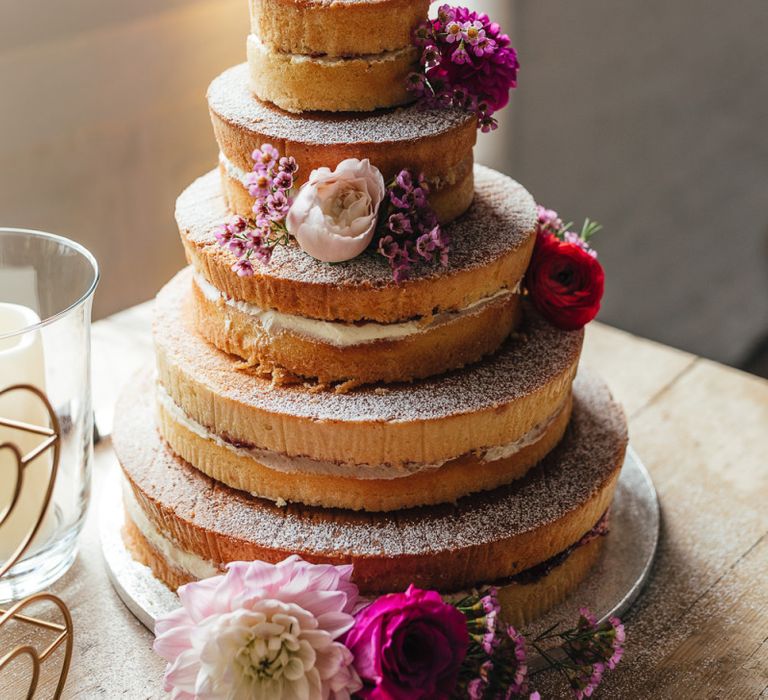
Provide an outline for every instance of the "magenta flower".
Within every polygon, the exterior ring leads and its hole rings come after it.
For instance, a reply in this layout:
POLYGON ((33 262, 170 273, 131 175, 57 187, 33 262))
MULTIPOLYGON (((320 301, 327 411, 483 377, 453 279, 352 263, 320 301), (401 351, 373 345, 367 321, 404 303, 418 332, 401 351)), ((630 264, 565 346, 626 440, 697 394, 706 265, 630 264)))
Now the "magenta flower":
POLYGON ((450 22, 455 20, 456 16, 456 8, 453 7, 447 4, 442 4, 438 9, 438 21, 441 25, 445 26, 450 22))
POLYGON ((427 84, 426 76, 420 73, 414 72, 410 72, 407 78, 406 85, 407 90, 417 95, 417 97, 422 97, 425 95, 427 84))
POLYGON ((293 187, 294 181, 292 174, 286 171, 281 171, 274 177, 273 184, 276 189, 283 191, 289 190, 293 187))
POLYGON ((165 688, 174 700, 254 698, 279 698, 348 700, 362 685, 352 666, 353 656, 340 640, 356 622, 351 613, 358 600, 358 588, 350 581, 352 566, 313 565, 293 556, 275 565, 257 561, 230 563, 226 574, 183 586, 178 591, 183 607, 157 620, 154 650, 169 663, 165 673, 165 688))
POLYGON ((413 205, 413 199, 410 191, 395 189, 394 188, 389 190, 389 199, 393 206, 397 209, 406 211, 411 209, 413 205))
POLYGON ((582 608, 576 628, 561 635, 564 640, 564 647, 571 664, 563 667, 576 699, 590 698, 601 682, 606 670, 613 670, 622 658, 625 635, 624 626, 618 618, 612 616, 605 622, 599 625, 595 616, 586 608, 582 608))
POLYGON ((253 197, 258 198, 267 197, 271 190, 272 182, 270 177, 268 171, 258 172, 260 171, 254 171, 248 175, 246 182, 249 194, 253 197))
POLYGON ((246 186, 254 201, 252 207, 253 217, 250 221, 242 217, 237 217, 214 232, 217 243, 238 258, 231 268, 240 276, 250 276, 254 274, 253 259, 265 264, 269 264, 275 246, 288 243, 288 237, 285 221, 292 203, 289 194, 294 182, 294 173, 299 169, 293 157, 280 157, 278 151, 271 144, 264 144, 252 152, 254 166, 246 181, 246 186))
POLYGON ((284 220, 290 207, 290 201, 283 190, 276 190, 266 198, 266 202, 270 220, 277 222, 284 220))
POLYGON ((436 66, 440 63, 442 57, 439 49, 433 45, 429 45, 425 47, 420 60, 421 65, 428 69, 436 66))
POLYGON ((445 603, 437 592, 420 590, 411 585, 405 593, 384 595, 356 614, 354 626, 347 635, 345 642, 354 655, 354 667, 363 682, 363 688, 359 692, 360 697, 370 700, 440 700, 449 698, 455 688, 460 668, 466 654, 469 642, 466 620, 456 608, 445 603))
POLYGON ((427 207, 427 194, 421 187, 415 187, 411 193, 414 205, 418 208, 423 208, 427 207))
POLYGON ((298 170, 298 165, 296 161, 293 157, 288 157, 284 156, 280 158, 278 164, 278 171, 281 173, 286 173, 291 175, 295 174, 298 170))
POLYGON ((589 241, 602 227, 596 222, 586 219, 580 232, 569 230, 572 223, 564 223, 556 211, 537 205, 537 235, 546 235, 550 234, 559 240, 575 245, 592 257, 597 259, 597 252, 590 246, 589 241))
POLYGON ((526 640, 522 634, 516 631, 514 627, 508 626, 506 632, 507 636, 512 642, 516 664, 513 677, 508 689, 508 697, 525 694, 528 689, 528 670, 526 640))
POLYGON ((390 260, 394 259, 400 249, 399 245, 391 235, 389 236, 385 236, 380 239, 377 246, 378 253, 390 260))
POLYGON ((252 154, 252 159, 254 162, 254 172, 264 173, 272 171, 279 158, 279 151, 270 144, 264 144, 259 148, 254 150, 252 154))
POLYGON ((411 265, 416 262, 417 258, 413 254, 414 245, 412 241, 406 240, 396 252, 391 261, 391 267, 393 274, 393 278, 397 284, 405 280, 409 277, 411 265))
POLYGON ((443 266, 447 265, 450 248, 450 242, 447 235, 441 228, 428 200, 429 187, 424 174, 420 173, 416 177, 410 170, 403 170, 387 185, 388 207, 380 221, 377 252, 388 259, 395 281, 399 283, 408 278, 412 265, 420 260, 431 262, 437 257, 443 266))
POLYGON ((397 186, 406 192, 411 192, 413 189, 413 176, 409 170, 401 170, 397 175, 395 179, 397 186))
POLYGON ((470 44, 470 45, 475 46, 486 40, 486 34, 483 23, 477 20, 465 22, 462 26, 462 38, 470 44))
POLYGON ((453 53, 451 57, 451 61, 455 64, 462 65, 469 63, 471 60, 469 54, 463 46, 459 46, 453 53))
POLYGON ((537 204, 537 222, 538 230, 542 233, 550 233, 557 236, 563 229, 563 222, 556 211, 552 210, 537 204))
POLYGON ((240 258, 233 264, 232 269, 237 275, 241 277, 252 276, 254 272, 253 266, 251 262, 248 258, 240 258))
POLYGON ((218 243, 224 247, 228 245, 234 236, 241 234, 247 229, 247 222, 243 217, 235 215, 231 218, 229 222, 219 227, 214 231, 214 235, 218 243))
POLYGON ((412 224, 410 219, 403 213, 395 213, 390 216, 387 222, 387 228, 393 233, 397 235, 404 235, 412 233, 412 224))
POLYGON ((246 243, 244 237, 240 237, 236 238, 232 238, 227 245, 228 249, 238 258, 244 255, 245 251, 247 250, 246 243))
POLYGON ((519 64, 517 56, 508 36, 502 33, 499 23, 491 22, 486 14, 480 14, 463 7, 452 7, 445 5, 440 7, 437 19, 419 26, 414 35, 414 44, 424 47, 422 64, 424 80, 420 81, 410 75, 406 86, 429 107, 452 106, 476 112, 478 119, 478 128, 487 132, 498 126, 492 115, 508 103, 510 89, 516 87, 519 64))
POLYGON ((446 43, 451 44, 459 42, 464 38, 463 34, 462 27, 457 21, 451 21, 447 23, 445 30, 445 39, 446 43))

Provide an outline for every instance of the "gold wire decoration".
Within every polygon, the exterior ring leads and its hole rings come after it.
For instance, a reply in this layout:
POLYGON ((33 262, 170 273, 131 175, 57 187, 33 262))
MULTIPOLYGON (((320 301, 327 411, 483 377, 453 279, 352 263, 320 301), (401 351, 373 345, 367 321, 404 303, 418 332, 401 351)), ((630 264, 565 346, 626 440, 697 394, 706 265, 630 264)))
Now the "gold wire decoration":
MULTIPOLYGON (((32 673, 27 692, 27 700, 33 700, 40 678, 41 665, 64 643, 65 649, 59 679, 53 697, 60 698, 66 681, 72 657, 73 643, 73 624, 71 615, 65 603, 55 595, 48 593, 38 593, 16 603, 7 609, 0 608, 0 629, 11 620, 58 633, 55 639, 41 651, 29 644, 19 646, 4 654, 0 653, 0 673, 16 659, 27 657, 32 665, 32 673), (37 603, 49 603, 60 612, 63 622, 53 622, 24 614, 24 610, 37 603)), ((6 574, 24 555, 41 526, 51 500, 59 465, 60 451, 60 423, 46 395, 36 387, 26 384, 9 386, 0 391, 0 396, 14 392, 31 392, 45 405, 50 421, 50 427, 35 425, 0 417, 0 426, 38 435, 43 438, 40 443, 26 454, 22 454, 18 446, 10 442, 0 443, 0 450, 8 450, 15 456, 16 466, 14 489, 10 503, 0 515, 0 529, 8 519, 18 503, 24 483, 25 468, 34 460, 48 450, 52 451, 52 464, 43 504, 39 515, 33 526, 26 534, 8 560, 0 565, 0 577, 6 574)))

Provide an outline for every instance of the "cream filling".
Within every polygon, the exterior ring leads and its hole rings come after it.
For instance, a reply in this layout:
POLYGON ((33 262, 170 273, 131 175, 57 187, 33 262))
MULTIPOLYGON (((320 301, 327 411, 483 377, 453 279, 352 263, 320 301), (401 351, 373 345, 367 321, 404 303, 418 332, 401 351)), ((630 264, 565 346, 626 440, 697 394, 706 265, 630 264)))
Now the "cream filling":
POLYGON ((349 56, 330 56, 324 55, 316 56, 305 54, 298 54, 276 51, 267 46, 254 34, 250 34, 247 41, 249 50, 260 54, 266 57, 274 58, 294 64, 313 63, 332 68, 350 64, 357 61, 368 63, 382 63, 400 60, 413 54, 414 50, 412 46, 403 47, 399 49, 373 54, 364 54, 349 56))
POLYGON ((389 341, 403 339, 480 312, 489 304, 501 298, 511 296, 516 290, 503 289, 492 295, 479 300, 458 311, 436 314, 428 320, 422 318, 404 322, 387 324, 372 322, 358 324, 316 319, 261 308, 251 303, 228 298, 196 271, 194 277, 195 282, 206 299, 214 303, 222 303, 254 318, 268 336, 285 331, 317 340, 338 347, 354 346, 379 341, 389 341))
POLYGON ((148 518, 137 502, 131 488, 125 479, 123 479, 123 496, 126 512, 143 537, 174 567, 201 579, 208 578, 222 572, 211 562, 193 553, 185 551, 172 542, 160 532, 148 518))
MULTIPOLYGON (((240 457, 251 459, 268 468, 282 473, 336 476, 363 480, 370 479, 379 479, 386 480, 406 477, 417 473, 436 470, 451 460, 445 460, 429 464, 417 463, 372 465, 340 463, 314 459, 304 456, 292 456, 261 448, 239 447, 227 441, 192 419, 182 408, 177 405, 162 385, 157 384, 157 401, 174 421, 190 432, 205 440, 213 442, 240 457)), ((508 458, 527 447, 538 442, 565 408, 567 401, 555 411, 552 416, 541 422, 520 438, 507 444, 477 450, 472 453, 484 464, 508 458)), ((260 493, 252 495, 263 497, 260 493)))

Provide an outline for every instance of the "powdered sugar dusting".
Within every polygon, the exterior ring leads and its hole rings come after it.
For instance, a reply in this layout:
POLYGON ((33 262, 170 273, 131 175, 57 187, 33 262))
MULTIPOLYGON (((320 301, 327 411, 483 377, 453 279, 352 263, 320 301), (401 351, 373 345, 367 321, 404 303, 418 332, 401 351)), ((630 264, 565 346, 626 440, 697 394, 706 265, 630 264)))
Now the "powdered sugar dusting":
POLYGON ((238 360, 212 347, 195 333, 188 311, 191 274, 190 269, 180 272, 158 295, 155 313, 155 342, 160 352, 174 360, 182 372, 209 387, 215 394, 259 410, 308 418, 320 421, 408 421, 431 420, 503 406, 546 386, 576 362, 583 342, 583 330, 564 331, 554 328, 528 309, 520 331, 512 336, 495 355, 478 364, 437 377, 404 384, 364 387, 345 393, 313 393, 304 385, 274 387, 269 380, 236 369, 238 360))
POLYGON ((122 419, 116 427, 114 439, 118 456, 129 477, 151 498, 204 529, 267 548, 304 554, 364 557, 422 556, 447 551, 466 550, 501 540, 551 524, 594 496, 620 465, 626 443, 626 424, 621 409, 615 404, 602 381, 593 376, 581 374, 574 384, 574 414, 564 440, 543 462, 520 481, 494 491, 461 499, 457 504, 419 508, 384 514, 363 513, 289 505, 283 508, 220 485, 172 455, 161 441, 154 427, 151 392, 142 391, 142 381, 133 382, 120 401, 117 410, 122 419))
POLYGON ((352 113, 319 113, 306 112, 300 115, 288 113, 259 101, 251 92, 249 86, 249 70, 247 64, 241 64, 225 71, 211 83, 207 95, 210 109, 227 122, 260 134, 268 139, 285 140, 311 145, 390 143, 426 138, 458 128, 475 119, 474 115, 458 109, 437 109, 427 110, 415 105, 384 111, 352 113))
MULTIPOLYGON (((465 215, 445 227, 452 240, 450 260, 447 267, 425 264, 412 267, 411 280, 440 277, 487 265, 523 245, 533 235, 536 219, 536 208, 533 198, 522 186, 507 176, 485 167, 475 165, 475 196, 473 204, 465 215)), ((338 286, 384 287, 394 284, 388 262, 381 256, 369 251, 352 260, 337 264, 324 263, 314 259, 294 245, 277 247, 268 266, 257 266, 256 274, 267 277, 338 286)), ((223 196, 218 171, 213 171, 197 180, 184 191, 177 201, 176 216, 181 233, 197 246, 214 249, 214 253, 235 261, 234 255, 218 247, 213 231, 231 216, 223 196)))

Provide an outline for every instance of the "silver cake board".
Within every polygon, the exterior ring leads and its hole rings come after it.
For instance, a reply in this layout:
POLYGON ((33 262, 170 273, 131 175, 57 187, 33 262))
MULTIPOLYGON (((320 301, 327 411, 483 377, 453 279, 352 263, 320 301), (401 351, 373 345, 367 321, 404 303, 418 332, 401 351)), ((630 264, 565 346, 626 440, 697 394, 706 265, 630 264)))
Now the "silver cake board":
MULTIPOLYGON (((560 622, 575 623, 579 607, 587 607, 602 621, 613 615, 619 616, 626 612, 639 595, 650 573, 659 538, 660 514, 657 495, 648 471, 630 446, 627 452, 611 511, 609 536, 605 540, 599 559, 584 582, 561 603, 524 630, 526 634, 535 635, 560 622)), ((120 477, 116 469, 103 490, 100 517, 102 550, 111 581, 118 595, 139 621, 152 632, 157 618, 179 607, 178 596, 154 577, 149 568, 135 561, 124 546, 121 533, 124 522, 120 477)))

